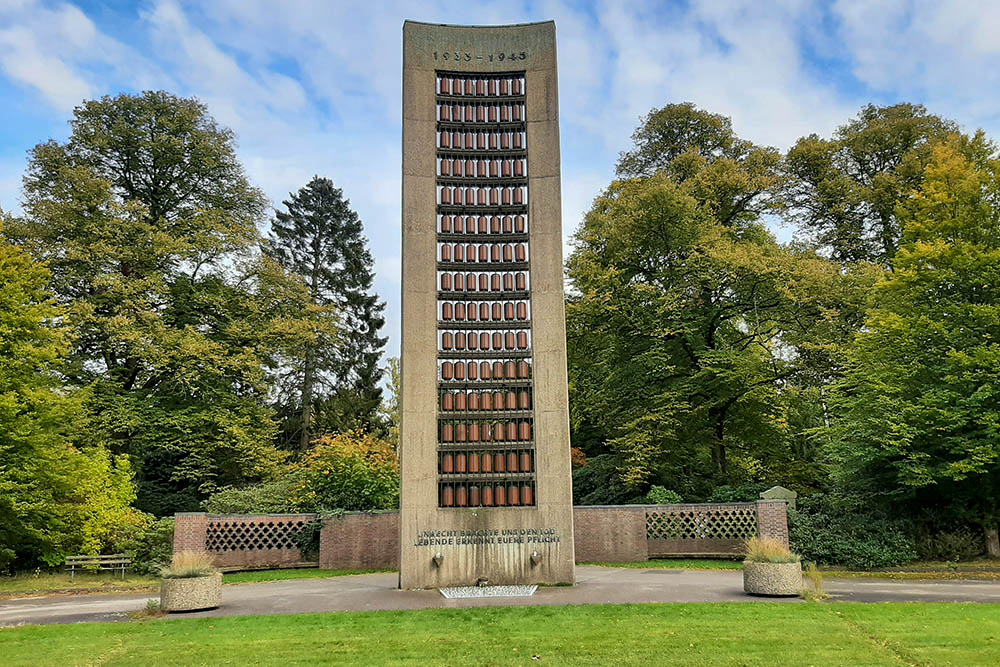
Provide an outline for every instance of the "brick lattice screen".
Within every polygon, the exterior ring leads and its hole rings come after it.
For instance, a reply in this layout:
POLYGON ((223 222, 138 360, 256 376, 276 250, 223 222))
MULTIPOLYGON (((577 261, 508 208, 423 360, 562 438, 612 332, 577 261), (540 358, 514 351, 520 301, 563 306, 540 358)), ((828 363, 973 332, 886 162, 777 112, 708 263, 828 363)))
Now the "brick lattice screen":
POLYGON ((240 520, 230 520, 227 516, 217 519, 209 519, 207 524, 205 548, 210 552, 269 550, 276 549, 285 550, 298 549, 297 538, 299 534, 312 520, 299 518, 281 519, 257 522, 251 522, 240 520))
POLYGON ((725 504, 673 505, 648 506, 645 511, 648 548, 650 556, 696 555, 727 555, 741 553, 744 540, 760 535, 757 503, 729 503, 725 504))
POLYGON ((174 552, 189 551, 205 552, 210 556, 217 567, 224 570, 252 569, 316 565, 316 561, 305 561, 295 540, 298 533, 317 519, 316 515, 310 514, 244 515, 214 515, 202 513, 178 513, 175 518, 174 552))

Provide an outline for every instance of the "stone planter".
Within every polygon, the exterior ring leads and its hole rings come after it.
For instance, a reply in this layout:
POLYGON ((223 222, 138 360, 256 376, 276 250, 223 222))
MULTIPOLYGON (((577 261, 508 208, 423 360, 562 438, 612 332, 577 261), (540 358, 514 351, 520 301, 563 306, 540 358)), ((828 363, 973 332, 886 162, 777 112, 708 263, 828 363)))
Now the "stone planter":
POLYGON ((191 611, 217 608, 221 603, 222 573, 215 573, 210 575, 184 578, 163 578, 161 584, 160 609, 167 612, 191 611))
POLYGON ((743 576, 745 593, 752 595, 771 596, 794 596, 799 595, 803 588, 801 562, 777 563, 744 561, 744 567, 743 576))

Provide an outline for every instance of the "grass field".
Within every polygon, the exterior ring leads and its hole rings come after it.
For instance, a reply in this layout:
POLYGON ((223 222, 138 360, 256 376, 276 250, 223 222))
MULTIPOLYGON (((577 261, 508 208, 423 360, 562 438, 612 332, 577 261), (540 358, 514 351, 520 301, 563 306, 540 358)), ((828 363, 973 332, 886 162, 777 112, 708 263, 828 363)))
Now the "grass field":
MULTIPOLYGON (((154 591, 159 589, 159 577, 139 575, 127 573, 124 581, 116 574, 110 572, 88 573, 77 573, 72 583, 68 573, 56 572, 55 573, 21 574, 13 576, 0 576, 0 599, 15 597, 65 593, 69 594, 103 592, 109 593, 154 591)), ((368 573, 377 570, 324 570, 313 568, 300 569, 285 569, 230 573, 224 574, 224 584, 234 584, 308 578, 319 578, 368 573)))
MULTIPOLYGON (((923 562, 900 568, 892 569, 857 571, 825 566, 819 568, 823 576, 849 578, 876 578, 906 580, 1000 579, 1000 561, 992 560, 982 560, 963 563, 923 562)), ((621 563, 594 562, 580 564, 608 567, 647 569, 727 570, 742 570, 743 566, 741 560, 707 559, 656 559, 648 561, 621 563)))
POLYGON ((388 570, 328 570, 312 568, 304 568, 302 569, 293 569, 254 571, 230 573, 224 574, 223 583, 229 584, 252 583, 296 579, 322 578, 379 572, 383 572, 388 570))
POLYGON ((597 562, 579 563, 579 565, 587 565, 607 567, 615 567, 641 569, 678 569, 701 570, 743 570, 743 561, 723 559, 693 559, 657 559, 639 562, 614 563, 606 562, 597 562))
POLYGON ((729 604, 608 605, 564 607, 496 607, 473 609, 194 619, 165 619, 136 622, 0 629, 0 659, 6 667, 34 665, 243 665, 247 664, 454 665, 514 665, 539 663, 553 665, 717 665, 780 667, 786 665, 1000 665, 1000 606, 965 604, 801 604, 733 603, 729 604))
POLYGON ((0 576, 0 599, 14 597, 54 593, 126 592, 152 590, 159 586, 159 577, 139 575, 127 572, 124 581, 116 574, 111 572, 83 573, 78 572, 71 583, 69 573, 60 572, 48 573, 47 572, 20 574, 10 576, 0 576))

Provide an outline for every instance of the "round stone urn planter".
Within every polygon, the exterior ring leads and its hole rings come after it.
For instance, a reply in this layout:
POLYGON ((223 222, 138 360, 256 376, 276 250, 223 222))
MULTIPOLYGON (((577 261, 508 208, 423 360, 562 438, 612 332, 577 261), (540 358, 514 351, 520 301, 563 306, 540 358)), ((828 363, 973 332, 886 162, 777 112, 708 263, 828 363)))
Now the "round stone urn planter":
POLYGON ((214 573, 207 575, 192 577, 164 578, 161 582, 160 609, 169 612, 192 611, 210 609, 220 606, 221 600, 222 573, 214 573))
POLYGON ((767 596, 795 596, 801 593, 803 586, 801 563, 797 561, 781 563, 744 561, 743 579, 745 593, 752 595, 767 596))

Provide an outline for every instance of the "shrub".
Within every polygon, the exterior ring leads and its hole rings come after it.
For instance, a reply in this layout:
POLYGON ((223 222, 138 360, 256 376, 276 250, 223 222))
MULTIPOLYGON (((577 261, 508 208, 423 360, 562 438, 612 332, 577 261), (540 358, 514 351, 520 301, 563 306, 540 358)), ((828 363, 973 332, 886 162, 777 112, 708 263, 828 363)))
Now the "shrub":
POLYGON ((683 502, 682 497, 676 491, 669 490, 662 486, 654 485, 650 489, 644 499, 644 503, 649 504, 678 504, 683 502))
POLYGON ((706 502, 713 503, 752 502, 760 499, 760 493, 775 485, 762 482, 757 482, 738 485, 723 485, 715 488, 706 502))
POLYGON ((791 563, 800 561, 800 557, 792 553, 788 546, 782 541, 774 538, 762 537, 755 537, 746 540, 745 545, 746 555, 744 560, 761 563, 791 563))
POLYGON ((985 554, 985 542, 981 531, 974 531, 966 527, 958 527, 951 530, 941 531, 930 530, 925 527, 915 533, 914 542, 919 557, 923 560, 963 562, 975 559, 985 554))
POLYGON ((399 495, 399 466, 395 451, 389 443, 374 436, 356 431, 350 431, 332 436, 327 436, 318 440, 316 446, 306 455, 301 464, 301 477, 293 500, 301 511, 322 512, 336 509, 362 511, 394 509, 398 507, 399 495))
POLYGON ((814 563, 809 562, 803 574, 803 578, 806 585, 803 589, 802 596, 806 601, 818 602, 829 598, 830 596, 826 591, 823 582, 823 576, 814 563))
POLYGON ((792 548, 804 558, 822 564, 865 569, 897 566, 916 560, 917 554, 909 534, 908 524, 877 512, 864 509, 861 500, 832 498, 823 494, 818 494, 798 500, 798 509, 789 511, 789 532, 792 548))
POLYGON ((200 577, 216 573, 217 571, 211 559, 207 554, 200 552, 182 552, 174 555, 170 565, 161 568, 160 573, 163 578, 167 579, 200 577))
POLYGON ((166 564, 171 562, 173 551, 174 517, 163 517, 137 532, 133 538, 122 543, 122 548, 132 560, 134 571, 140 574, 154 574, 159 572, 166 564))
POLYGON ((295 499, 301 480, 294 470, 289 469, 276 479, 241 488, 229 487, 213 494, 202 504, 206 512, 216 514, 247 514, 290 513, 299 511, 295 499))
POLYGON ((589 459, 585 466, 573 470, 573 500, 576 505, 613 505, 634 502, 636 494, 626 486, 620 475, 620 470, 624 469, 625 465, 621 458, 612 454, 602 454, 589 459))

